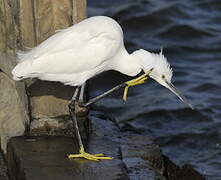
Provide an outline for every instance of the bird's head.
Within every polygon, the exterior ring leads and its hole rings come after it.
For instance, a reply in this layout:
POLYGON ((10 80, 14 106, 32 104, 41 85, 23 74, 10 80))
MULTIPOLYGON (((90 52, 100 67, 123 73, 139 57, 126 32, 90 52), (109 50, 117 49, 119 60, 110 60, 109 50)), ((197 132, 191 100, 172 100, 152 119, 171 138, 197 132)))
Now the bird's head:
POLYGON ((159 54, 153 53, 151 53, 145 50, 141 49, 139 50, 134 52, 134 55, 138 57, 140 61, 141 67, 145 72, 150 71, 149 76, 160 84, 165 87, 171 91, 177 96, 179 97, 179 99, 189 106, 192 110, 193 108, 193 107, 187 100, 183 95, 171 82, 173 74, 173 71, 168 62, 166 57, 163 54, 161 49, 161 52, 159 54))

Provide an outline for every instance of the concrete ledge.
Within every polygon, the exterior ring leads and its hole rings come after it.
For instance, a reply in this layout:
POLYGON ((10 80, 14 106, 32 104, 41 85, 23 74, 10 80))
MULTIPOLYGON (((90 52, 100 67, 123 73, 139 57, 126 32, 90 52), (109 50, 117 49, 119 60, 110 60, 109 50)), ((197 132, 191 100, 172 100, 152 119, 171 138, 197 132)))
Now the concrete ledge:
POLYGON ((66 155, 70 153, 77 152, 76 146, 74 146, 74 142, 72 138, 66 137, 16 137, 11 139, 8 145, 8 152, 7 156, 8 166, 9 175, 11 180, 59 180, 63 179, 68 180, 93 179, 99 180, 108 179, 128 179, 125 172, 123 167, 121 169, 122 163, 116 156, 114 161, 107 161, 93 162, 81 159, 75 160, 69 160, 66 155))

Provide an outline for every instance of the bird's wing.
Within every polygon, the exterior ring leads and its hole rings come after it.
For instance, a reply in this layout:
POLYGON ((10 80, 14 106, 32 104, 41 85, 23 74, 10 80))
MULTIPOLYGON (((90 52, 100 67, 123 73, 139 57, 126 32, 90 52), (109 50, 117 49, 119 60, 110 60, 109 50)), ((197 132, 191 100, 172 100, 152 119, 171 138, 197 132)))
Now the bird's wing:
POLYGON ((77 31, 73 31, 69 27, 68 29, 61 31, 45 41, 36 48, 29 52, 26 56, 27 59, 32 59, 32 63, 31 70, 34 73, 74 73, 87 71, 92 69, 100 65, 106 61, 114 56, 118 51, 121 44, 120 38, 111 33, 105 32, 93 33, 89 31, 85 31, 81 32, 77 31))

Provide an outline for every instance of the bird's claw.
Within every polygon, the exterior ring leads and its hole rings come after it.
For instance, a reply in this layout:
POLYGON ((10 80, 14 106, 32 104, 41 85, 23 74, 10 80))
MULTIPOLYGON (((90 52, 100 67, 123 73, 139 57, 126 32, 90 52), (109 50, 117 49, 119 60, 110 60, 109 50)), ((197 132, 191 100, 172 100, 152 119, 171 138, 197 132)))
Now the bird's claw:
POLYGON ((129 81, 125 82, 126 86, 124 90, 123 99, 125 101, 127 100, 127 96, 129 88, 130 87, 145 83, 145 82, 148 78, 149 74, 151 73, 153 69, 150 70, 146 72, 142 75, 137 78, 133 79, 129 81))
POLYGON ((85 152, 83 148, 82 149, 81 147, 80 152, 79 154, 69 154, 68 157, 69 159, 78 158, 83 158, 94 161, 105 160, 110 160, 114 158, 110 157, 107 157, 103 154, 95 154, 93 155, 85 152))

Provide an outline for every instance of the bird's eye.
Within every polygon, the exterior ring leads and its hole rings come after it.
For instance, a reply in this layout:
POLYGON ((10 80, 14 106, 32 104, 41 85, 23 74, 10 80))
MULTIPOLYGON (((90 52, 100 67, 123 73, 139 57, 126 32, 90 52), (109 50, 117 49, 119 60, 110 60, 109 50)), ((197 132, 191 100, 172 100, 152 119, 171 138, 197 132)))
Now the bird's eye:
POLYGON ((162 75, 162 79, 165 79, 165 75, 162 75))

